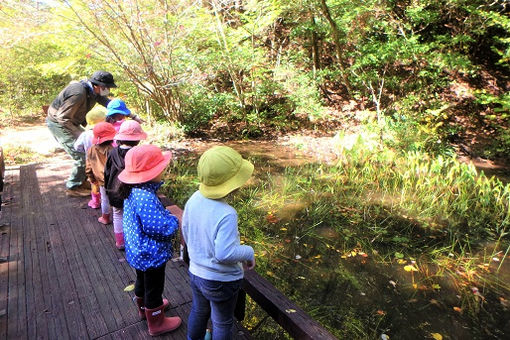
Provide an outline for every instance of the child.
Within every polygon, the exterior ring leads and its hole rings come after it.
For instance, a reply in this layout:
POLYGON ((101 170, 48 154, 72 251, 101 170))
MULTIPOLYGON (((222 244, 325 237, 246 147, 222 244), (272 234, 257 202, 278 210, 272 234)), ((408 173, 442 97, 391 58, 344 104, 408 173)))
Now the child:
POLYGON ((171 152, 163 154, 157 146, 151 145, 134 146, 126 153, 124 170, 118 175, 118 180, 125 184, 120 188, 121 195, 124 199, 124 211, 123 222, 125 242, 126 258, 129 264, 136 269, 135 298, 137 302, 139 313, 144 307, 150 336, 156 336, 177 329, 181 323, 181 319, 177 317, 168 317, 164 316, 164 310, 168 302, 161 298, 164 287, 166 262, 172 257, 172 238, 178 229, 178 219, 167 210, 158 199, 157 191, 162 185, 162 175, 171 158, 171 152))
POLYGON ((139 123, 133 120, 123 121, 118 132, 115 137, 118 147, 113 148, 110 152, 107 159, 104 172, 104 186, 111 206, 113 211, 113 224, 117 249, 124 250, 124 242, 122 221, 123 215, 123 198, 120 197, 118 191, 120 183, 117 178, 119 174, 124 168, 124 158, 127 152, 133 147, 139 144, 140 141, 146 139, 147 135, 142 129, 139 123))
POLYGON ((94 126, 93 131, 94 137, 93 144, 88 151, 86 159, 86 168, 85 170, 87 177, 91 184, 98 186, 100 190, 101 208, 102 216, 98 218, 98 222, 106 225, 111 223, 110 214, 110 207, 108 198, 104 186, 104 170, 108 154, 113 147, 112 143, 115 136, 115 130, 111 124, 104 122, 100 122, 94 126))
POLYGON ((182 229, 184 241, 186 242, 190 260, 189 270, 193 300, 188 322, 188 339, 196 340, 204 338, 209 317, 212 321, 212 339, 232 339, 233 316, 238 292, 242 285, 244 273, 242 263, 246 261, 247 269, 252 269, 255 265, 254 251, 252 247, 240 244, 237 213, 226 201, 227 196, 235 191, 249 180, 254 169, 253 165, 232 148, 224 146, 215 146, 208 150, 201 156, 198 164, 199 190, 194 193, 186 203, 182 220, 182 229))
MULTIPOLYGON (((106 109, 101 106, 96 106, 90 111, 86 114, 87 128, 84 132, 82 132, 74 144, 75 151, 85 153, 85 156, 93 143, 93 128, 97 123, 105 121, 106 113, 106 109)), ((91 199, 88 203, 88 207, 95 209, 99 208, 101 204, 100 201, 100 195, 99 188, 95 185, 91 185, 91 199)))
POLYGON ((127 107, 124 101, 117 98, 110 101, 107 106, 106 121, 114 126, 116 132, 118 132, 122 123, 125 119, 127 117, 131 118, 141 124, 143 121, 136 114, 132 114, 130 110, 127 107))

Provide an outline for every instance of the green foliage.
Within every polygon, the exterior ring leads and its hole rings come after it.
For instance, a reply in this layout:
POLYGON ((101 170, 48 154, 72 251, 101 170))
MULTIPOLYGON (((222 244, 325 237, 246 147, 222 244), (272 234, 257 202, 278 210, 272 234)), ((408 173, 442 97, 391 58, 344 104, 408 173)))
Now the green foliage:
MULTIPOLYGON (((453 80, 459 77, 481 91, 490 84, 485 75, 489 72, 500 88, 490 94, 481 92, 476 102, 480 109, 493 108, 498 122, 505 119, 506 101, 503 75, 509 71, 510 21, 500 0, 490 4, 482 0, 403 1, 399 0, 257 1, 243 1, 241 7, 219 1, 203 2, 183 1, 156 6, 153 1, 89 1, 77 0, 33 6, 29 3, 6 0, 1 14, 2 46, 0 53, 0 107, 13 115, 27 107, 37 108, 49 103, 60 89, 70 81, 86 77, 99 68, 111 70, 120 86, 113 94, 126 100, 131 107, 154 120, 178 122, 190 135, 222 129, 228 124, 228 134, 245 137, 265 135, 269 131, 288 131, 318 120, 324 120, 344 102, 355 99, 364 109, 375 111, 379 129, 396 145, 448 153, 445 141, 459 130, 448 125, 457 100, 448 95, 453 80), (406 126, 415 128, 416 137, 403 135, 406 126), (448 118, 435 114, 445 105, 451 105, 444 111, 448 118)), ((499 130, 501 145, 506 145, 505 129, 499 130)))

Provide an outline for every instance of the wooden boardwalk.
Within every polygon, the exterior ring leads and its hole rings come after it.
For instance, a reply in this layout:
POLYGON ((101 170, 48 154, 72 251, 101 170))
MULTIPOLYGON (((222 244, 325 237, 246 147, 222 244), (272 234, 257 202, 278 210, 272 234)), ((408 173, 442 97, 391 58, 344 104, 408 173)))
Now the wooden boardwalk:
MULTIPOLYGON (((134 291, 125 292, 124 288, 133 283, 136 277, 133 269, 125 262, 124 253, 116 250, 112 226, 103 226, 96 221, 100 211, 87 208, 88 198, 74 198, 66 196, 64 182, 70 170, 70 162, 59 162, 54 164, 26 165, 6 171, 6 186, 3 197, 4 224, 0 230, 0 339, 149 339, 146 322, 139 319, 133 299, 134 291)), ((172 339, 185 339, 187 318, 191 307, 191 294, 187 269, 181 261, 169 261, 166 270, 166 279, 164 295, 170 302, 171 308, 165 315, 182 317, 183 324, 178 330, 157 338, 172 339)), ((250 337, 241 330, 235 330, 236 337, 240 339, 250 337)))

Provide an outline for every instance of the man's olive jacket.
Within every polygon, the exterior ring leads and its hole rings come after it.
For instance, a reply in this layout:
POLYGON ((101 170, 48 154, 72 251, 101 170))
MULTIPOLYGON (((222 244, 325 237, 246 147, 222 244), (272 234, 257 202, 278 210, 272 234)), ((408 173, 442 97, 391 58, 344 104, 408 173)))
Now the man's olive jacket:
POLYGON ((51 104, 48 110, 48 119, 63 126, 63 127, 71 132, 76 139, 79 136, 83 130, 80 126, 86 126, 86 114, 98 103, 106 107, 109 101, 108 97, 103 97, 98 94, 95 94, 90 86, 86 82, 83 81, 79 82, 73 82, 61 91, 51 104))

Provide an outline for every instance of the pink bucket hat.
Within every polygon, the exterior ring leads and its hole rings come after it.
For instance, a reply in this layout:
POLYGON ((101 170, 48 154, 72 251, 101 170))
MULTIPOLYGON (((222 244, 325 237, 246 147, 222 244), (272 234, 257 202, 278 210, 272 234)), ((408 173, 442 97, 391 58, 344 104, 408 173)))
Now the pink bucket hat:
POLYGON ((111 141, 114 139, 116 132, 114 128, 110 123, 104 122, 99 122, 94 126, 93 131, 94 138, 93 143, 97 145, 102 143, 106 141, 111 141))
POLYGON ((140 124, 133 120, 124 120, 121 125, 118 132, 115 137, 116 140, 127 141, 139 141, 147 138, 147 134, 143 130, 140 124))
POLYGON ((129 184, 136 184, 148 182, 158 176, 166 167, 169 163, 172 157, 172 153, 168 152, 162 153, 161 149, 154 145, 142 145, 134 147, 127 152, 125 158, 125 169, 119 174, 118 178, 121 182, 129 184))

